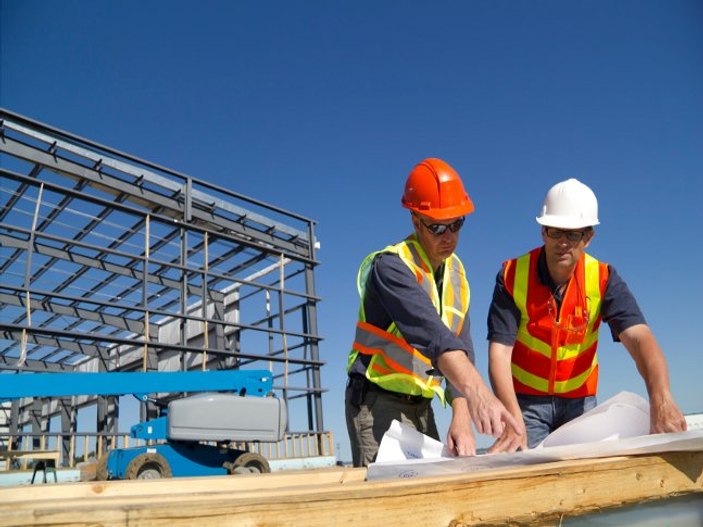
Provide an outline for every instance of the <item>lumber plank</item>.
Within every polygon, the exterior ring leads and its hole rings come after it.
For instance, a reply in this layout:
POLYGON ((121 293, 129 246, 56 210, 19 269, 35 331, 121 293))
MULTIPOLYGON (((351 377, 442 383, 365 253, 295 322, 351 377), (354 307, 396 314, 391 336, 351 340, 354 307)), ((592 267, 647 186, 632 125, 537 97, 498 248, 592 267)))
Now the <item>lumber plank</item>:
POLYGON ((195 487, 198 493, 258 491, 262 489, 287 488, 305 485, 332 485, 355 481, 364 481, 366 474, 366 468, 336 467, 302 470, 264 474, 241 474, 229 476, 185 477, 168 480, 168 486, 161 480, 128 480, 77 482, 46 486, 30 486, 12 487, 1 491, 2 497, 0 508, 16 501, 37 500, 61 500, 73 498, 132 496, 147 495, 153 496, 192 493, 195 487))
POLYGON ((162 480, 155 482, 119 482, 124 489, 117 494, 106 489, 100 494, 56 497, 52 499, 22 499, 14 493, 7 502, 0 491, 0 525, 85 526, 91 525, 161 527, 214 524, 221 526, 276 526, 305 525, 310 527, 352 524, 356 527, 408 525, 463 527, 473 525, 557 525, 564 518, 640 502, 694 493, 703 499, 703 452, 678 452, 663 454, 562 462, 476 473, 405 480, 361 481, 356 470, 350 480, 316 481, 308 483, 292 478, 281 486, 247 488, 247 480, 274 481, 269 475, 240 478, 189 478, 185 485, 175 484, 177 480, 162 480), (166 492, 156 487, 168 487, 172 492, 166 492))

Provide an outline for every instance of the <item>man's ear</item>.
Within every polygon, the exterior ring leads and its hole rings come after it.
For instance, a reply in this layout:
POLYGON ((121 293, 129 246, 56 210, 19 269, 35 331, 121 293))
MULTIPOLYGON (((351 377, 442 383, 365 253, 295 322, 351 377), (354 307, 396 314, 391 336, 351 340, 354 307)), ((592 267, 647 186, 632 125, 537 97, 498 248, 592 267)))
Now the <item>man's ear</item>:
POLYGON ((590 229, 586 234, 584 238, 585 239, 584 248, 587 248, 595 235, 595 231, 594 229, 590 229))

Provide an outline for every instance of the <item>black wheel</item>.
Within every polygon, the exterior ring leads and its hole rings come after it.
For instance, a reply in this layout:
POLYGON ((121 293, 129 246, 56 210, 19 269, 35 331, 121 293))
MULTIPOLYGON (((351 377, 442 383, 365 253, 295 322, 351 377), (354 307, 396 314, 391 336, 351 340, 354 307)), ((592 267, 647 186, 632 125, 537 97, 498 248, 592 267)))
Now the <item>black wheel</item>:
POLYGON ((97 462, 96 471, 96 481, 107 481, 109 478, 107 467, 107 463, 109 452, 107 452, 100 457, 97 462))
POLYGON ((246 452, 237 457, 232 463, 227 463, 226 465, 230 474, 261 473, 271 473, 269 462, 264 457, 256 453, 246 452))
POLYGON ((143 453, 134 458, 128 465, 125 474, 125 479, 148 479, 171 478, 172 474, 171 467, 163 456, 157 453, 143 453))

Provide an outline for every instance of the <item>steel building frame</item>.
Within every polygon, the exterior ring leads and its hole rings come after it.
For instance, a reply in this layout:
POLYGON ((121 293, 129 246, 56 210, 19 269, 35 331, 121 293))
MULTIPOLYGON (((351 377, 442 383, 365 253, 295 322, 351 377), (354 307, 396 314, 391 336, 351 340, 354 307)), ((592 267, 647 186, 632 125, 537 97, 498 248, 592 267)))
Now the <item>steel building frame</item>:
MULTIPOLYGON (((289 405, 292 430, 323 431, 321 369, 314 274, 317 245, 313 220, 115 150, 0 108, 0 383, 3 375, 61 372, 172 371, 265 368, 274 372, 274 387, 289 405), (307 419, 296 423, 295 414, 307 419)), ((71 397, 60 399, 23 399, 5 407, 5 421, 11 435, 31 426, 33 432, 46 432, 50 418, 60 415, 62 434, 75 432, 77 408, 97 403, 97 432, 116 432, 119 412, 116 397, 71 397)), ((141 414, 144 420, 156 412, 153 406, 141 414)))

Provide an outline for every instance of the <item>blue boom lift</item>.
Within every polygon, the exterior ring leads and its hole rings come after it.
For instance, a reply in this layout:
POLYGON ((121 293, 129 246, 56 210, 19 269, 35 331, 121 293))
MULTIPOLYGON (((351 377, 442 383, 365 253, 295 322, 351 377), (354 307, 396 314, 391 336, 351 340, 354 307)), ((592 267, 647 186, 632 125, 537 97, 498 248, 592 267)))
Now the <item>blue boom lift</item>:
POLYGON ((270 472, 268 461, 259 454, 231 448, 229 442, 257 441, 262 442, 277 442, 283 438, 288 419, 284 402, 272 396, 272 373, 266 370, 226 370, 222 371, 170 372, 42 373, 4 374, 0 376, 0 401, 29 397, 55 397, 81 395, 115 396, 132 394, 144 403, 152 393, 206 392, 171 401, 158 418, 134 425, 130 431, 130 437, 154 443, 136 447, 112 449, 98 461, 97 479, 144 479, 191 476, 235 474, 250 472, 270 472))

